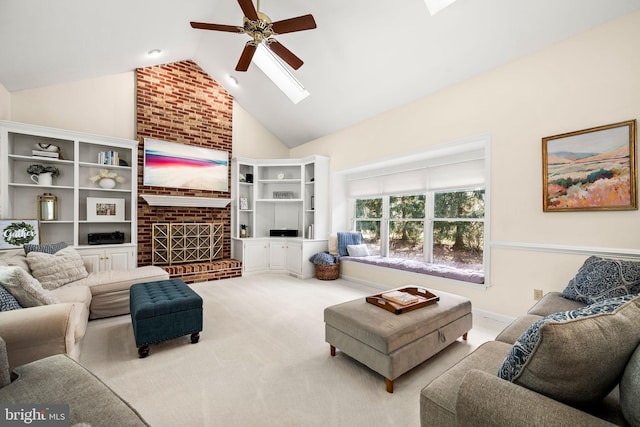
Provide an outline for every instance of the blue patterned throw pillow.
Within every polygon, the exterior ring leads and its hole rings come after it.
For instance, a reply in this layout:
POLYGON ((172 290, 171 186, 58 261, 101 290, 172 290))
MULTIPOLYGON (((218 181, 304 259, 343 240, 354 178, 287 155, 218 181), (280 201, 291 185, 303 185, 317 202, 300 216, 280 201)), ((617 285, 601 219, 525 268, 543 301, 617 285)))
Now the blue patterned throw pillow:
POLYGON ((511 349, 498 372, 499 377, 561 401, 573 404, 579 404, 594 401, 602 398, 613 389, 621 375, 630 356, 640 342, 640 330, 637 326, 640 321, 640 297, 633 295, 627 295, 601 301, 576 310, 554 313, 539 320, 520 336, 511 349))
POLYGON ((0 286, 0 310, 1 312, 14 310, 22 308, 14 296, 7 291, 3 286, 0 286))
POLYGON ((640 294, 640 261, 629 261, 592 256, 587 259, 574 277, 562 292, 562 296, 569 299, 589 304, 609 298, 626 295, 635 295, 640 294))

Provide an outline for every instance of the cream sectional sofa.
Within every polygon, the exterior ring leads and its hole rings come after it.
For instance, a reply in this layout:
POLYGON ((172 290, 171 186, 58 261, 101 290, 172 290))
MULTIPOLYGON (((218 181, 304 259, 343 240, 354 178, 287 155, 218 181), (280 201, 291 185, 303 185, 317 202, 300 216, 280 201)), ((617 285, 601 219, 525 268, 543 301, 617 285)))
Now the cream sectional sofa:
MULTIPOLYGON (((14 367, 55 354, 67 354, 76 360, 80 353, 80 343, 86 331, 88 320, 120 315, 129 313, 129 289, 132 284, 137 283, 169 279, 169 274, 157 266, 146 266, 128 270, 117 270, 98 272, 91 271, 91 263, 84 262, 84 267, 88 271, 86 277, 65 284, 50 291, 59 302, 51 304, 33 306, 15 310, 0 312, 0 334, 6 342, 10 366, 14 367)), ((0 266, 17 266, 32 274, 24 249, 0 251, 0 266)))

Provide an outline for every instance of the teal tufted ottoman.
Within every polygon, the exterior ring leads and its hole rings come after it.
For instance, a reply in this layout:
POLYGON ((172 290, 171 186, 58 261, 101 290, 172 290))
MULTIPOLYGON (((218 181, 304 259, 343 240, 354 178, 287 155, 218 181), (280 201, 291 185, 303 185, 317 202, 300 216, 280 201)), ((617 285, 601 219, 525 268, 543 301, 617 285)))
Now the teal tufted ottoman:
POLYGON ((159 281, 135 284, 130 287, 130 310, 134 334, 139 357, 144 358, 149 354, 149 344, 155 343, 191 334, 191 343, 197 343, 199 339, 199 332, 202 331, 203 321, 202 308, 203 302, 201 297, 180 279, 172 279, 159 281))

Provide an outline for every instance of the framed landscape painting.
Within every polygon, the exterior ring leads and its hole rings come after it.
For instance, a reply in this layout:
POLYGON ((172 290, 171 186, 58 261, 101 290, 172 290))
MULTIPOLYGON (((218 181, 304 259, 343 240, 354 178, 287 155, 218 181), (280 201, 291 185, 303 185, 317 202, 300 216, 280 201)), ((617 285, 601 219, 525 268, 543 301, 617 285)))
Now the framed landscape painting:
POLYGON ((544 212, 599 210, 628 210, 637 209, 637 175, 635 154, 636 148, 636 119, 624 122, 548 137, 542 139, 543 151, 543 208, 544 212))

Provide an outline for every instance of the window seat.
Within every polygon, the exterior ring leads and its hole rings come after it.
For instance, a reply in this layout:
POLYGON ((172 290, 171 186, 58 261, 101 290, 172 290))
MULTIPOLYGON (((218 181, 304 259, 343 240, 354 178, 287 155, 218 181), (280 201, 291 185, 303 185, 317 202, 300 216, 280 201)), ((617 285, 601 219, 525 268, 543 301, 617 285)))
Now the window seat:
POLYGON ((484 273, 473 270, 457 268, 445 265, 433 264, 417 261, 398 258, 393 258, 377 256, 354 257, 348 256, 340 256, 340 262, 349 261, 356 262, 405 271, 457 280, 479 284, 484 284, 484 273))

